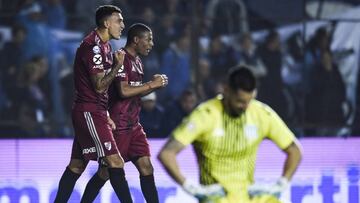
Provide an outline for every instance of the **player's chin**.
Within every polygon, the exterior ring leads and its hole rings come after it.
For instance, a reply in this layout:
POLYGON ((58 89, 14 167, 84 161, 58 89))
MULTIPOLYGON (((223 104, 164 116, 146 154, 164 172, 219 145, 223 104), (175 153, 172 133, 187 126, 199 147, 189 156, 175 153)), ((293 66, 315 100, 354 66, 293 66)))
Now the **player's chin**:
POLYGON ((150 55, 149 54, 150 51, 146 50, 144 50, 144 52, 143 50, 141 54, 144 56, 150 55))
POLYGON ((144 55, 149 55, 149 54, 151 50, 152 49, 147 49, 144 51, 144 55))
POLYGON ((230 112, 230 115, 233 117, 237 117, 241 116, 244 112, 244 110, 242 110, 236 109, 238 110, 234 110, 230 112))

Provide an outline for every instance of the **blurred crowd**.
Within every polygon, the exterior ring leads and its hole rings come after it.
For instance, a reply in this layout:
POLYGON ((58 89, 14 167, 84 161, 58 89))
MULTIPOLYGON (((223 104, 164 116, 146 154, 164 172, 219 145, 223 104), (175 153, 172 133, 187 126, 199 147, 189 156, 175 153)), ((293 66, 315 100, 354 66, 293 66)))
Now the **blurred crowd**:
POLYGON ((153 29, 155 45, 149 56, 142 59, 145 67, 145 81, 150 80, 153 74, 162 73, 168 76, 169 84, 165 89, 142 98, 142 109, 140 118, 148 137, 154 138, 167 137, 173 128, 200 102, 215 96, 223 91, 223 81, 228 69, 239 64, 246 64, 255 74, 259 82, 257 98, 273 108, 299 136, 341 136, 360 135, 356 122, 358 118, 355 109, 346 95, 346 86, 339 62, 354 54, 353 50, 334 51, 330 47, 333 36, 333 26, 321 26, 306 40, 300 32, 295 32, 283 39, 278 33, 275 24, 258 28, 249 20, 252 14, 248 12, 246 3, 241 0, 206 0, 198 1, 174 0, 159 0, 155 1, 141 0, 75 0, 20 0, 16 1, 4 1, 7 7, 0 7, 3 15, 0 19, 0 45, 0 137, 72 137, 70 117, 73 90, 72 65, 76 48, 84 34, 95 28, 94 11, 101 4, 112 4, 121 7, 127 28, 134 22, 142 22, 153 29), (192 39, 196 35, 200 39, 198 47, 192 39), (199 49, 194 63, 194 47, 199 49))

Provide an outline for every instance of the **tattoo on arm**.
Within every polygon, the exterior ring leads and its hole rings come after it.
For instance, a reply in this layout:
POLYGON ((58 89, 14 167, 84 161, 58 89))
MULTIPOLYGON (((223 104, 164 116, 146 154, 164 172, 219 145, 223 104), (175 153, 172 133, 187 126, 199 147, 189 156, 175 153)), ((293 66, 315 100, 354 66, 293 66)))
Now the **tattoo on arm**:
POLYGON ((103 92, 108 88, 115 77, 117 73, 121 66, 122 65, 116 65, 108 74, 102 73, 95 74, 94 76, 91 76, 92 81, 96 91, 99 92, 103 92))

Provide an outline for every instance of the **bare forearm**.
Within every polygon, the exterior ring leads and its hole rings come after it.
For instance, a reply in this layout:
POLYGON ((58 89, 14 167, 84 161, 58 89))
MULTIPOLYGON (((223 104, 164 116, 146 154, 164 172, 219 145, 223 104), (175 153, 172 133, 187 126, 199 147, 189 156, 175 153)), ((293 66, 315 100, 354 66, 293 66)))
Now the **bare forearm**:
POLYGON ((148 83, 144 83, 144 86, 148 87, 146 88, 148 89, 141 94, 143 96, 144 96, 156 90, 157 89, 159 88, 154 86, 150 83, 152 82, 146 82, 148 83))
POLYGON ((163 165, 165 169, 168 173, 177 183, 181 185, 184 183, 185 179, 185 177, 181 174, 180 169, 177 162, 176 158, 176 154, 173 153, 166 150, 163 150, 159 155, 158 157, 160 161, 163 165))
POLYGON ((145 83, 140 86, 131 86, 126 82, 125 81, 121 82, 121 88, 117 88, 120 90, 120 95, 125 98, 139 95, 142 96, 146 95, 159 88, 165 87, 168 83, 168 79, 166 75, 160 74, 155 74, 152 80, 145 83))
POLYGON ((122 65, 120 63, 113 68, 111 70, 108 74, 106 74, 101 78, 99 78, 96 82, 96 89, 98 92, 102 92, 106 90, 109 87, 111 83, 114 79, 115 78, 118 71, 122 65))
POLYGON ((285 152, 287 154, 287 158, 286 158, 283 170, 283 177, 287 178, 290 181, 293 176, 300 163, 302 157, 300 148, 299 147, 297 144, 293 143, 285 152))
POLYGON ((183 150, 185 146, 176 140, 172 138, 171 137, 161 150, 158 156, 158 158, 168 173, 178 184, 183 185, 185 178, 182 174, 178 165, 178 163, 176 159, 177 154, 182 150, 183 150))
POLYGON ((121 96, 125 98, 131 97, 139 95, 144 96, 142 95, 146 95, 150 93, 156 89, 148 82, 149 83, 144 83, 143 85, 139 86, 131 86, 127 84, 122 84, 120 89, 121 93, 121 96))
POLYGON ((142 96, 146 95, 159 88, 165 87, 168 83, 168 79, 166 75, 162 74, 156 74, 153 76, 153 80, 150 81, 141 85, 142 86, 131 86, 125 81, 124 81, 120 83, 121 87, 119 88, 118 88, 120 92, 119 93, 122 97, 126 97, 125 98, 139 95, 142 96))

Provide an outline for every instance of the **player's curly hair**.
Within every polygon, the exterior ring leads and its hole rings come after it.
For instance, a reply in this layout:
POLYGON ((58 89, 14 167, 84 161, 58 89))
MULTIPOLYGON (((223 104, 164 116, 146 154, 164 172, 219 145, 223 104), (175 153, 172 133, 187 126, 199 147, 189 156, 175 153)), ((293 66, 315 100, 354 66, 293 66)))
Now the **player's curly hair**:
POLYGON ((256 88, 256 79, 253 73, 249 68, 244 65, 241 65, 233 67, 229 70, 228 77, 228 86, 233 90, 244 90, 250 92, 255 90, 256 88))
POLYGON ((104 21, 115 12, 118 13, 122 13, 121 9, 115 6, 111 5, 102 5, 104 6, 99 6, 96 11, 95 18, 96 23, 97 27, 103 27, 104 25, 104 21))

